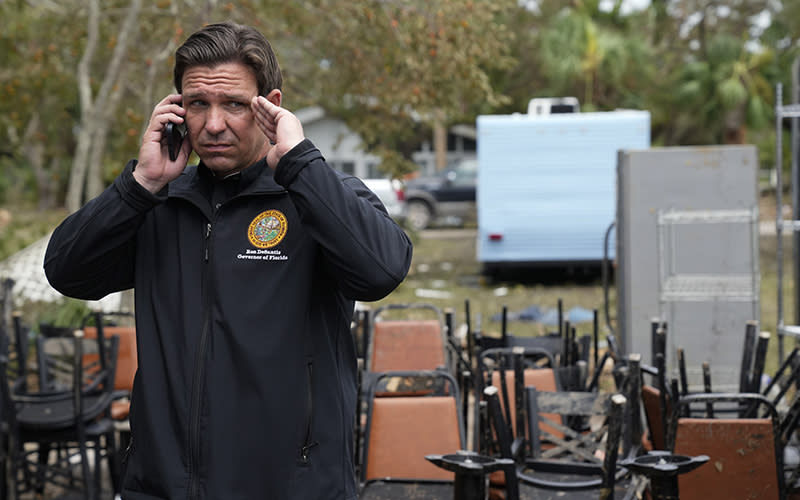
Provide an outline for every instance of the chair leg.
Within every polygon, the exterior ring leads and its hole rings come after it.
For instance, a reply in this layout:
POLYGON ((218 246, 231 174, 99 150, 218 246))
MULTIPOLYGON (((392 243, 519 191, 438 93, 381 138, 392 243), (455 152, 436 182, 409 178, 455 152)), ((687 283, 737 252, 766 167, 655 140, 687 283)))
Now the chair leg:
POLYGON ((99 500, 102 490, 102 484, 101 480, 102 476, 102 461, 103 457, 101 456, 102 450, 101 439, 103 438, 99 436, 94 441, 93 445, 94 451, 94 486, 93 491, 95 500, 99 500))
MULTIPOLYGON (((7 479, 9 496, 13 500, 18 500, 21 491, 23 487, 20 484, 20 466, 25 464, 24 460, 20 460, 20 451, 18 448, 17 440, 9 435, 7 443, 8 454, 6 458, 6 466, 4 470, 4 475, 7 479)), ((26 482, 29 486, 29 478, 26 467, 23 472, 26 482)))
POLYGON ((106 457, 111 481, 112 493, 114 495, 121 494, 121 490, 120 459, 117 445, 115 432, 113 431, 106 435, 107 445, 106 457))
POLYGON ((9 483, 7 480, 8 465, 10 461, 7 456, 3 456, 0 460, 0 500, 8 500, 8 489, 9 483))
POLYGON ((37 466, 35 472, 35 477, 33 478, 35 491, 38 496, 42 496, 44 491, 45 479, 45 472, 49 459, 51 448, 49 443, 41 443, 38 445, 37 460, 37 466))
POLYGON ((94 481, 90 478, 90 474, 86 444, 86 439, 85 430, 82 425, 78 425, 77 433, 79 452, 81 460, 81 469, 84 488, 84 498, 87 500, 95 500, 94 487, 94 481))

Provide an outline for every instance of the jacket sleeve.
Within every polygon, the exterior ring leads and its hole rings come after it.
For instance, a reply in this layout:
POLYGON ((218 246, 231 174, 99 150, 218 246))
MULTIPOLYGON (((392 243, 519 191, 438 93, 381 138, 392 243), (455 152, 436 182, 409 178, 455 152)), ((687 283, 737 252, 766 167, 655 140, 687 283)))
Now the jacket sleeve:
POLYGON ((164 199, 152 194, 137 183, 132 176, 132 170, 135 166, 135 160, 130 162, 111 186, 76 212, 65 219, 54 231, 48 244, 44 261, 44 269, 48 280, 54 288, 64 295, 85 300, 97 300, 110 293, 133 287, 134 279, 136 233, 147 212, 164 199))
POLYGON ((321 154, 309 140, 305 140, 283 156, 275 170, 275 180, 289 192, 306 228, 322 248, 330 271, 347 297, 354 300, 369 301, 379 300, 395 289, 405 278, 411 263, 412 245, 406 233, 387 213, 379 199, 357 178, 340 174, 328 166, 321 154))

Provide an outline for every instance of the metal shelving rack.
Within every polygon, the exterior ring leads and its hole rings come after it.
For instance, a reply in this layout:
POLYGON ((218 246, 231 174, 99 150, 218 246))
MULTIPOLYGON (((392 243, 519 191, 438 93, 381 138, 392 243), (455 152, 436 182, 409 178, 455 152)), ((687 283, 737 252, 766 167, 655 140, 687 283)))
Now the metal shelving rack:
POLYGON ((678 270, 675 257, 677 243, 673 228, 679 225, 698 224, 746 224, 750 233, 751 256, 758 256, 758 217, 755 210, 745 209, 722 209, 720 210, 676 210, 662 211, 658 213, 659 258, 661 287, 660 298, 662 304, 677 301, 702 301, 719 300, 757 303, 759 284, 758 258, 751 258, 751 269, 746 273, 707 274, 691 273, 682 273, 678 270))
MULTIPOLYGON (((759 317, 759 300, 760 280, 758 252, 759 248, 758 211, 756 207, 745 209, 681 210, 659 210, 657 214, 657 230, 659 262, 659 301, 661 318, 670 324, 675 320, 677 304, 691 302, 734 302, 749 310, 748 315, 755 320, 759 317), (689 271, 685 258, 679 262, 678 255, 688 247, 692 247, 695 242, 680 237, 679 228, 693 225, 705 228, 710 225, 736 225, 727 232, 738 234, 739 226, 743 228, 742 235, 747 234, 746 239, 749 248, 746 253, 747 257, 740 262, 738 268, 726 271, 706 272, 689 271)), ((735 378, 735 367, 726 364, 717 368, 719 374, 724 373, 722 378, 729 382, 735 378)), ((699 367, 690 367, 687 371, 697 387, 702 375, 699 367)))
MULTIPOLYGON (((782 132, 783 120, 789 118, 795 119, 800 117, 800 104, 783 105, 782 84, 778 83, 776 87, 775 113, 776 121, 776 144, 775 167, 776 189, 776 234, 777 240, 776 247, 777 269, 777 327, 779 355, 779 362, 784 361, 784 337, 788 335, 800 339, 800 325, 786 325, 784 319, 783 294, 783 230, 790 231, 795 234, 800 233, 800 221, 796 219, 785 221, 782 214, 783 198, 783 181, 782 176, 783 155, 782 132)), ((797 140, 793 132, 791 148, 793 178, 797 178, 795 174, 797 169, 797 140)), ((792 182, 792 200, 797 200, 797 186, 792 182)), ((800 286, 797 282, 794 286, 800 286)), ((799 262, 795 262, 796 267, 799 262)))

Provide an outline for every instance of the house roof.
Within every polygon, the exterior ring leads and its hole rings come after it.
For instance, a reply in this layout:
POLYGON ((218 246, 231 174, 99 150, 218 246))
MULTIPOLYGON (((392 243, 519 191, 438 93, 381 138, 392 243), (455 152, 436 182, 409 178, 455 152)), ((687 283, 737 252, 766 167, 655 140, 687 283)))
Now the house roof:
POLYGON ((318 106, 313 106, 309 107, 303 108, 294 112, 295 115, 301 123, 301 124, 306 125, 318 121, 322 119, 326 116, 325 110, 318 106))
MULTIPOLYGON (((303 126, 319 121, 327 116, 325 110, 319 106, 311 106, 305 108, 297 109, 294 113, 303 126)), ((458 124, 450 127, 449 132, 457 136, 459 136, 474 140, 477 140, 477 133, 475 125, 463 124, 458 124)))

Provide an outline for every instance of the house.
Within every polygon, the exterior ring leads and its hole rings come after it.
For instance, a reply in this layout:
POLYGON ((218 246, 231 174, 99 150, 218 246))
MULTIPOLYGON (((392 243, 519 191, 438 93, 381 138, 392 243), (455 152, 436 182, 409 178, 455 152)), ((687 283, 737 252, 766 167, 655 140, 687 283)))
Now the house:
POLYGON ((326 115, 325 111, 320 107, 315 106, 299 109, 295 113, 302 125, 305 136, 312 141, 323 154, 328 164, 341 171, 363 178, 385 177, 377 170, 381 160, 378 156, 363 151, 361 138, 347 127, 343 121, 326 115))
MULTIPOLYGON (((327 115, 321 107, 314 106, 298 110, 294 113, 302 123, 305 135, 322 151, 328 164, 335 168, 362 178, 384 177, 379 168, 381 161, 380 157, 363 151, 361 138, 340 119, 327 115)), ((465 157, 476 157, 476 133, 474 125, 455 125, 448 132, 447 165, 454 163, 465 157)), ((427 141, 420 145, 420 149, 412 155, 412 161, 419 165, 421 175, 432 175, 435 171, 435 154, 430 142, 427 141)))

